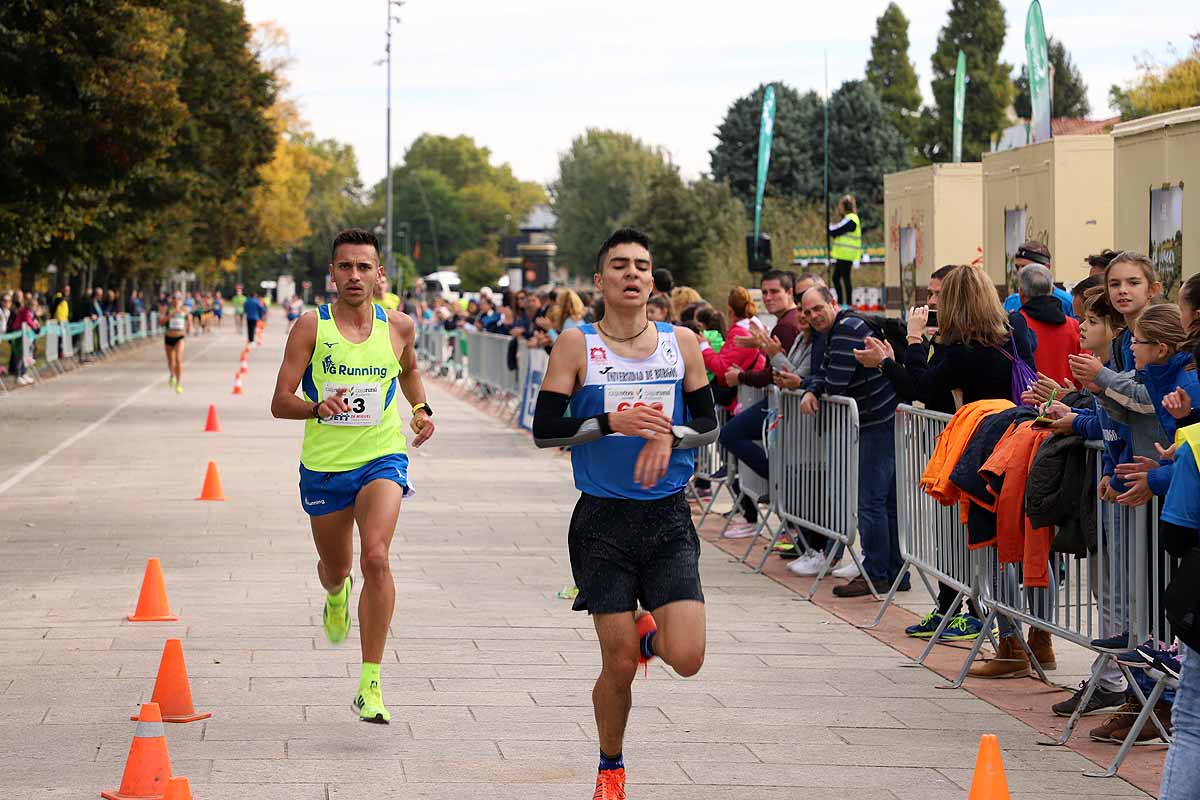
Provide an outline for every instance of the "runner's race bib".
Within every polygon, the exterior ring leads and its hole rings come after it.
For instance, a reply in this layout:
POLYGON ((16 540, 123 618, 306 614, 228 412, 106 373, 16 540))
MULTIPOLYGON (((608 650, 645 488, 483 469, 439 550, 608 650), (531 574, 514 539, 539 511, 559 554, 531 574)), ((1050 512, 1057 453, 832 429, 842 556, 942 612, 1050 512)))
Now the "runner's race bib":
POLYGON ((343 388, 347 390, 342 398, 349 406, 349 412, 335 415, 322 420, 322 424, 345 426, 371 426, 379 424, 382 417, 383 400, 382 385, 377 383, 361 384, 343 384, 325 383, 323 387, 324 401, 336 396, 337 392, 343 388))
POLYGON ((673 419, 675 395, 675 383, 665 383, 663 384, 613 384, 604 386, 604 409, 606 413, 615 413, 642 406, 649 406, 661 412, 669 420, 673 419))
POLYGON ((185 330, 186 320, 184 317, 178 317, 174 316, 169 319, 168 329, 174 331, 181 331, 185 330))

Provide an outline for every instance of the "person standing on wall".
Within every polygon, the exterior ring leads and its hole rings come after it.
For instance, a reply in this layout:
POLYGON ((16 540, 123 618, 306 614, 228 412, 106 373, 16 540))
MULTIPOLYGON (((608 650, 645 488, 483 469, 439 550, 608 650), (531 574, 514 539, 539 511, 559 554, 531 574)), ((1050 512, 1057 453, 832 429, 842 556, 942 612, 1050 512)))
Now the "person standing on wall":
POLYGON ((852 302, 852 289, 851 272, 855 263, 861 259, 862 249, 862 226, 858 216, 855 198, 847 193, 838 202, 837 211, 841 218, 838 222, 830 225, 829 232, 831 239, 830 255, 834 264, 832 278, 833 289, 841 306, 849 306, 852 302))

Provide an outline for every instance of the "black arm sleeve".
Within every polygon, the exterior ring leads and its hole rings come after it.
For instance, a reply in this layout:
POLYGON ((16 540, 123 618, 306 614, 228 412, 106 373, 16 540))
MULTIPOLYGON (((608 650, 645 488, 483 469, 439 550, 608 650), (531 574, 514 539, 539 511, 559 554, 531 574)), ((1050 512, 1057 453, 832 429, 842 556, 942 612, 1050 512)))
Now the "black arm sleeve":
POLYGON ((611 433, 607 413, 582 419, 565 417, 569 403, 569 396, 541 389, 538 395, 534 416, 533 433, 535 443, 539 448, 560 447, 582 444, 593 441, 611 433))
POLYGON ((684 399, 692 419, 686 424, 672 426, 675 439, 675 447, 681 449, 693 449, 714 442, 720 433, 717 425, 714 401, 710 386, 706 386, 691 392, 684 392, 684 399))

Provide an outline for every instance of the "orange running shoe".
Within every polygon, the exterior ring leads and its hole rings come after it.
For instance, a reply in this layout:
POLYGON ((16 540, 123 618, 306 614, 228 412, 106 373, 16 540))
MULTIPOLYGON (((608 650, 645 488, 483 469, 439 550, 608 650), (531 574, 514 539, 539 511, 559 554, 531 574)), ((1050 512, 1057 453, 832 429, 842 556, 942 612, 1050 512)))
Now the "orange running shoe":
POLYGON ((641 643, 647 634, 657 630, 656 622, 649 612, 642 611, 639 616, 635 616, 635 622, 638 640, 638 646, 639 650, 638 661, 640 665, 647 665, 649 660, 642 654, 641 647, 641 643))
POLYGON ((602 770, 598 772, 595 789, 592 800, 626 800, 625 783, 625 770, 622 768, 613 770, 602 770))

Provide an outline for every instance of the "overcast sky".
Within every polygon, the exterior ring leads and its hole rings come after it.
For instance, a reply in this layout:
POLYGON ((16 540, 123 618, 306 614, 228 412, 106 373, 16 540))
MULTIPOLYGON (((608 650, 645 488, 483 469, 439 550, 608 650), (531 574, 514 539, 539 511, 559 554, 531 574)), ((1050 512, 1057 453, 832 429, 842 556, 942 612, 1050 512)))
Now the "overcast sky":
MULTIPOLYGON (((715 130, 731 102, 761 82, 780 80, 802 90, 824 87, 824 52, 828 51, 830 87, 863 75, 876 20, 888 1, 830 2, 807 0, 517 0, 408 0, 393 31, 393 162, 400 162, 409 143, 421 133, 466 134, 492 150, 494 162, 508 161, 520 178, 546 182, 555 178, 559 154, 587 127, 619 128, 666 149, 689 178, 707 171, 715 130)), ((250 22, 277 21, 289 31, 294 65, 290 71, 292 92, 315 133, 353 144, 367 186, 385 176, 385 68, 374 64, 384 53, 385 0, 341 0, 336 3, 287 0, 244 0, 250 22)), ((1188 34, 1200 30, 1199 6, 1184 0, 1043 0, 1047 32, 1063 41, 1084 75, 1094 116, 1108 116, 1107 94, 1110 84, 1126 82, 1135 74, 1135 59, 1147 54, 1161 61, 1189 48, 1188 34)), ((928 101, 931 55, 950 0, 900 0, 910 23, 911 55, 928 101)), ((1024 62, 1023 31, 1027 0, 1003 0, 1009 28, 1002 58, 1014 66, 1024 62)))

